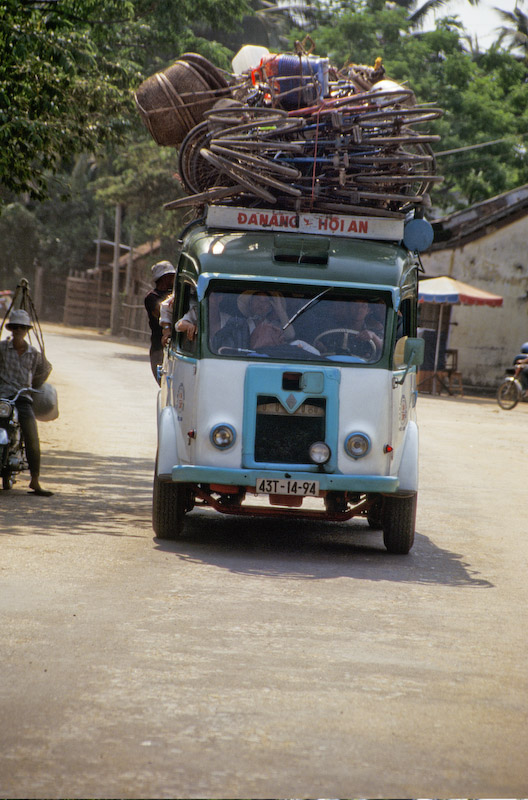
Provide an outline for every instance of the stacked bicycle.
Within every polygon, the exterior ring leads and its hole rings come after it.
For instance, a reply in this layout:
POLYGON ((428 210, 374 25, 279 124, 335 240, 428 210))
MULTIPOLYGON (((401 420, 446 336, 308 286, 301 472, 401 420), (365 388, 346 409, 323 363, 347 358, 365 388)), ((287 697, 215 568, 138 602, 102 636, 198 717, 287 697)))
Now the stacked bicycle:
POLYGON ((238 76, 221 75, 210 63, 206 70, 195 54, 186 54, 167 72, 173 83, 154 75, 139 88, 136 98, 141 113, 156 141, 179 148, 179 173, 188 196, 166 204, 167 208, 221 202, 247 206, 291 208, 298 212, 354 213, 401 217, 413 208, 426 206, 431 187, 443 179, 437 176, 432 144, 440 139, 422 127, 443 115, 440 108, 417 104, 412 90, 386 79, 379 58, 373 68, 353 65, 342 71, 334 70, 325 59, 300 53, 269 56, 256 68, 238 76), (190 92, 189 76, 196 72, 196 91, 190 92), (177 83, 185 78, 185 90, 177 83), (201 75, 195 71, 200 63, 201 75))

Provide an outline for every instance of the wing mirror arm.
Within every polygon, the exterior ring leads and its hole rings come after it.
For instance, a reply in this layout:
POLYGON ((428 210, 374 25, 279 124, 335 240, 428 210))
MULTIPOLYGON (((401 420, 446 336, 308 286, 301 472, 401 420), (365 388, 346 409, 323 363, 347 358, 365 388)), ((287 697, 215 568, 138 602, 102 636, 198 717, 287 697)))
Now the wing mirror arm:
POLYGON ((407 363, 407 365, 404 372, 402 377, 400 378, 395 378, 393 382, 395 385, 399 385, 403 384, 412 365, 412 363, 407 363))

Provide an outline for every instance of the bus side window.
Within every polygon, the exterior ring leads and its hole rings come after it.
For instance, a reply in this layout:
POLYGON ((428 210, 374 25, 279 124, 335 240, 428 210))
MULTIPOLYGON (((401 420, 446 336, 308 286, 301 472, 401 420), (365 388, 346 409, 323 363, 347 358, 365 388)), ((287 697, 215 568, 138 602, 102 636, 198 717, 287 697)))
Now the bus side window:
POLYGON ((186 282, 181 285, 179 294, 180 302, 175 310, 175 325, 178 323, 185 323, 185 329, 177 331, 177 344, 182 353, 189 355, 194 355, 197 350, 198 312, 198 306, 195 287, 186 282), (188 335, 188 330, 190 326, 194 326, 195 332, 191 339, 188 335))
POLYGON ((412 325, 412 307, 410 298, 402 301, 396 315, 393 358, 393 367, 397 369, 404 367, 404 360, 405 342, 410 334, 410 330, 412 325))
POLYGON ((414 317, 414 326, 413 323, 413 307, 411 298, 407 298, 402 301, 397 315, 396 334, 396 341, 404 336, 416 336, 416 321, 414 317))

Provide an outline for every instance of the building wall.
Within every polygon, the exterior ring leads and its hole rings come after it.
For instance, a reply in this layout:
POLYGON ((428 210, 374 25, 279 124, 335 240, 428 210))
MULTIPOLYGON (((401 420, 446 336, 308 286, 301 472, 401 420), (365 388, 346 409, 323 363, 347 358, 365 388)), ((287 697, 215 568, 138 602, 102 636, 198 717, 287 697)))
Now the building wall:
POLYGON ((448 346, 458 350, 458 364, 465 383, 471 386, 490 388, 496 386, 506 367, 510 366, 522 343, 528 341, 528 215, 462 247, 421 254, 426 278, 447 275, 503 297, 503 306, 498 308, 479 306, 453 306, 448 346))

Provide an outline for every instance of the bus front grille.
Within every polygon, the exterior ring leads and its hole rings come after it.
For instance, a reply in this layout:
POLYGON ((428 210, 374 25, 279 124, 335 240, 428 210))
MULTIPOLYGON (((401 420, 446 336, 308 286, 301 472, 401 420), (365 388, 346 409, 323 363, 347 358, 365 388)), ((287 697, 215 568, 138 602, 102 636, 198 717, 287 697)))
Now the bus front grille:
POLYGON ((308 451, 311 444, 317 441, 324 441, 326 428, 326 400, 321 398, 307 398, 294 413, 288 412, 276 397, 259 395, 257 401, 254 458, 256 462, 276 464, 311 464, 308 451))

